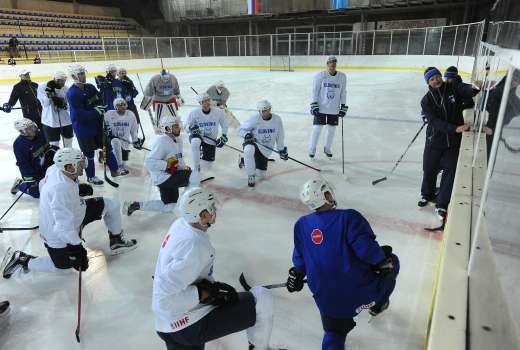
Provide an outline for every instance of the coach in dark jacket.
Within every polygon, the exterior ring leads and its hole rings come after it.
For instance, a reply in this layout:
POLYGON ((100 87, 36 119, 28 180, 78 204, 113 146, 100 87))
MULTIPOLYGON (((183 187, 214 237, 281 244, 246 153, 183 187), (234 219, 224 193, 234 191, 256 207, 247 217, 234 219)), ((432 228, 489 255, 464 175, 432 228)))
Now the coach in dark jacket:
POLYGON ((444 220, 451 195, 456 169, 462 133, 469 130, 469 124, 465 124, 462 113, 464 100, 475 96, 479 91, 470 85, 458 82, 443 82, 441 72, 436 67, 428 67, 423 75, 428 85, 428 91, 421 101, 422 111, 428 123, 425 147, 423 157, 423 180, 421 190, 421 200, 418 206, 424 206, 429 201, 435 198, 436 181, 438 173, 442 170, 442 177, 439 192, 436 198, 436 211, 440 218, 444 220))
POLYGON ((42 107, 37 97, 37 92, 38 84, 31 81, 30 74, 27 70, 22 70, 20 74, 20 82, 14 85, 8 102, 3 104, 3 111, 9 113, 19 99, 24 118, 27 118, 35 122, 40 129, 41 127, 41 117, 42 107))

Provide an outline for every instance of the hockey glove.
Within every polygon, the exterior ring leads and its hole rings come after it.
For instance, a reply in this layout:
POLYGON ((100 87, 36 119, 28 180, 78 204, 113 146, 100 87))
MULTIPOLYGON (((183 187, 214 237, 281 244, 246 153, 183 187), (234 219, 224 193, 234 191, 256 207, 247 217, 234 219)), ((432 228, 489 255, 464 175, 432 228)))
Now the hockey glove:
POLYGON ((286 285, 287 289, 290 293, 302 291, 304 284, 304 279, 305 275, 301 273, 297 272, 297 271, 295 267, 291 267, 288 272, 289 274, 286 285))
POLYGON ((172 157, 171 157, 166 160, 167 164, 165 171, 170 174, 174 174, 177 170, 179 165, 179 160, 177 159, 178 158, 174 156, 172 157))
POLYGON ((52 87, 47 86, 45 89, 45 90, 47 97, 51 98, 55 96, 56 96, 55 89, 52 87))
POLYGON ((12 108, 10 104, 8 103, 4 103, 2 108, 5 113, 9 113, 11 112, 11 108, 12 108))
POLYGON ((228 139, 227 135, 226 134, 222 134, 216 141, 216 147, 221 148, 227 143, 228 139))
POLYGON ((245 134, 244 139, 244 145, 254 145, 256 141, 255 137, 254 136, 251 132, 249 132, 245 134))
POLYGON ((105 111, 106 107, 107 106, 103 106, 99 105, 97 106, 95 106, 94 109, 100 116, 104 116, 105 111))
POLYGON ((78 271, 86 271, 88 268, 88 261, 87 252, 85 248, 81 244, 77 245, 73 245, 67 244, 66 249, 66 253, 73 268, 78 271))
POLYGON ((313 102, 310 107, 311 109, 311 114, 317 117, 320 115, 319 111, 319 107, 317 102, 313 102))
POLYGON ((384 259, 372 267, 372 270, 377 274, 383 276, 390 274, 395 273, 395 269, 394 262, 392 256, 392 247, 390 246, 383 246, 382 249, 384 251, 385 257, 384 259))
POLYGON ((195 124, 189 128, 190 132, 190 135, 193 137, 201 137, 202 135, 202 131, 198 125, 199 124, 195 124))
POLYGON ((80 183, 79 186, 79 195, 80 197, 91 196, 93 195, 93 188, 90 184, 84 183, 80 183))
POLYGON ((95 78, 95 80, 97 87, 101 90, 109 89, 110 87, 110 82, 108 81, 106 77, 100 75, 95 78))
POLYGON ((67 109, 67 104, 63 98, 55 96, 53 96, 49 98, 51 98, 56 108, 61 109, 67 109))
POLYGON ((138 139, 138 140, 133 143, 133 147, 138 150, 141 150, 143 145, 143 140, 139 138, 138 139))
POLYGON ((210 304, 218 306, 229 304, 235 304, 238 300, 238 295, 235 289, 231 286, 225 283, 219 282, 215 282, 213 283, 205 279, 204 279, 196 284, 199 294, 199 299, 202 304, 210 304))
POLYGON ((347 106, 344 104, 342 104, 338 115, 343 118, 346 114, 348 110, 348 106, 347 106))
POLYGON ((426 113, 423 111, 421 111, 421 117, 423 121, 423 123, 428 123, 428 118, 427 120, 426 113))
POLYGON ((280 159, 285 160, 283 161, 287 161, 289 158, 288 154, 287 147, 283 147, 285 148, 279 151, 280 159))

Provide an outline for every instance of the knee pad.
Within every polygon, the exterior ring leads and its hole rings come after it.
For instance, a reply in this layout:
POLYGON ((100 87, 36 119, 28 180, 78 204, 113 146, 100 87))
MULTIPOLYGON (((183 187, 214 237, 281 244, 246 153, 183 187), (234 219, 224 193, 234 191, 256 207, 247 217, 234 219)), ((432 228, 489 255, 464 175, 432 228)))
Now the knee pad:
POLYGON ((326 333, 333 333, 340 336, 344 337, 356 326, 356 322, 352 318, 342 319, 338 319, 332 318, 322 315, 322 322, 323 328, 326 333))
POLYGON ((110 198, 104 197, 103 196, 104 207, 103 211, 103 215, 110 213, 119 212, 120 210, 120 205, 119 201, 110 198))
POLYGON ((250 157, 254 157, 255 151, 255 147, 251 144, 245 144, 244 147, 244 156, 250 157))

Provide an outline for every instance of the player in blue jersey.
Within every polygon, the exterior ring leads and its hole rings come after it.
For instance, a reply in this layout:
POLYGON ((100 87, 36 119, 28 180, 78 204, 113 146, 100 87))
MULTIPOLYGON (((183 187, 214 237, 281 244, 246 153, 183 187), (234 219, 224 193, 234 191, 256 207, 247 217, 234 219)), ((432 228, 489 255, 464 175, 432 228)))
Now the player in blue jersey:
POLYGON ((346 335, 355 327, 354 317, 364 309, 368 309, 371 316, 376 316, 389 307, 389 298, 394 289, 399 268, 399 261, 390 246, 379 246, 375 235, 366 219, 358 212, 352 209, 336 209, 333 187, 322 178, 305 182, 300 194, 301 200, 314 212, 299 218, 294 227, 294 249, 292 258, 294 266, 289 271, 287 286, 289 292, 302 291, 305 277, 320 312, 325 333, 322 344, 322 350, 339 350, 345 348, 346 335))
POLYGON ((44 178, 47 168, 53 164, 54 153, 59 148, 48 144, 43 134, 39 131, 36 123, 29 119, 25 118, 21 118, 15 122, 15 128, 20 134, 13 143, 13 150, 16 158, 16 162, 22 178, 17 178, 11 189, 11 193, 15 194, 19 191, 30 195, 35 198, 39 198, 40 194, 39 189, 39 181, 44 178))
POLYGON ((114 99, 119 97, 126 98, 126 90, 121 80, 117 79, 117 67, 113 64, 108 64, 106 68, 106 76, 100 75, 95 78, 96 85, 99 90, 102 97, 104 106, 106 111, 115 110, 115 106, 113 104, 114 99))

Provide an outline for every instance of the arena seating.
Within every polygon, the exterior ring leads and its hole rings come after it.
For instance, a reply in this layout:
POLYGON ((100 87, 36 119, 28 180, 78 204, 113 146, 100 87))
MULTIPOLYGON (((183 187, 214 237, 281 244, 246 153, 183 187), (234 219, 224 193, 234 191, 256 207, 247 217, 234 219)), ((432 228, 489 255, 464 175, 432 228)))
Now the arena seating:
MULTIPOLYGON (((27 58, 33 58, 38 51, 87 50, 102 50, 102 37, 126 37, 137 36, 140 31, 137 23, 129 19, 118 17, 95 16, 60 13, 37 12, 24 10, 0 8, 0 58, 8 57, 8 42, 11 37, 16 37, 19 42, 18 49, 23 59, 27 51, 27 58)), ((104 43, 109 45, 113 42, 108 38, 104 43)))

